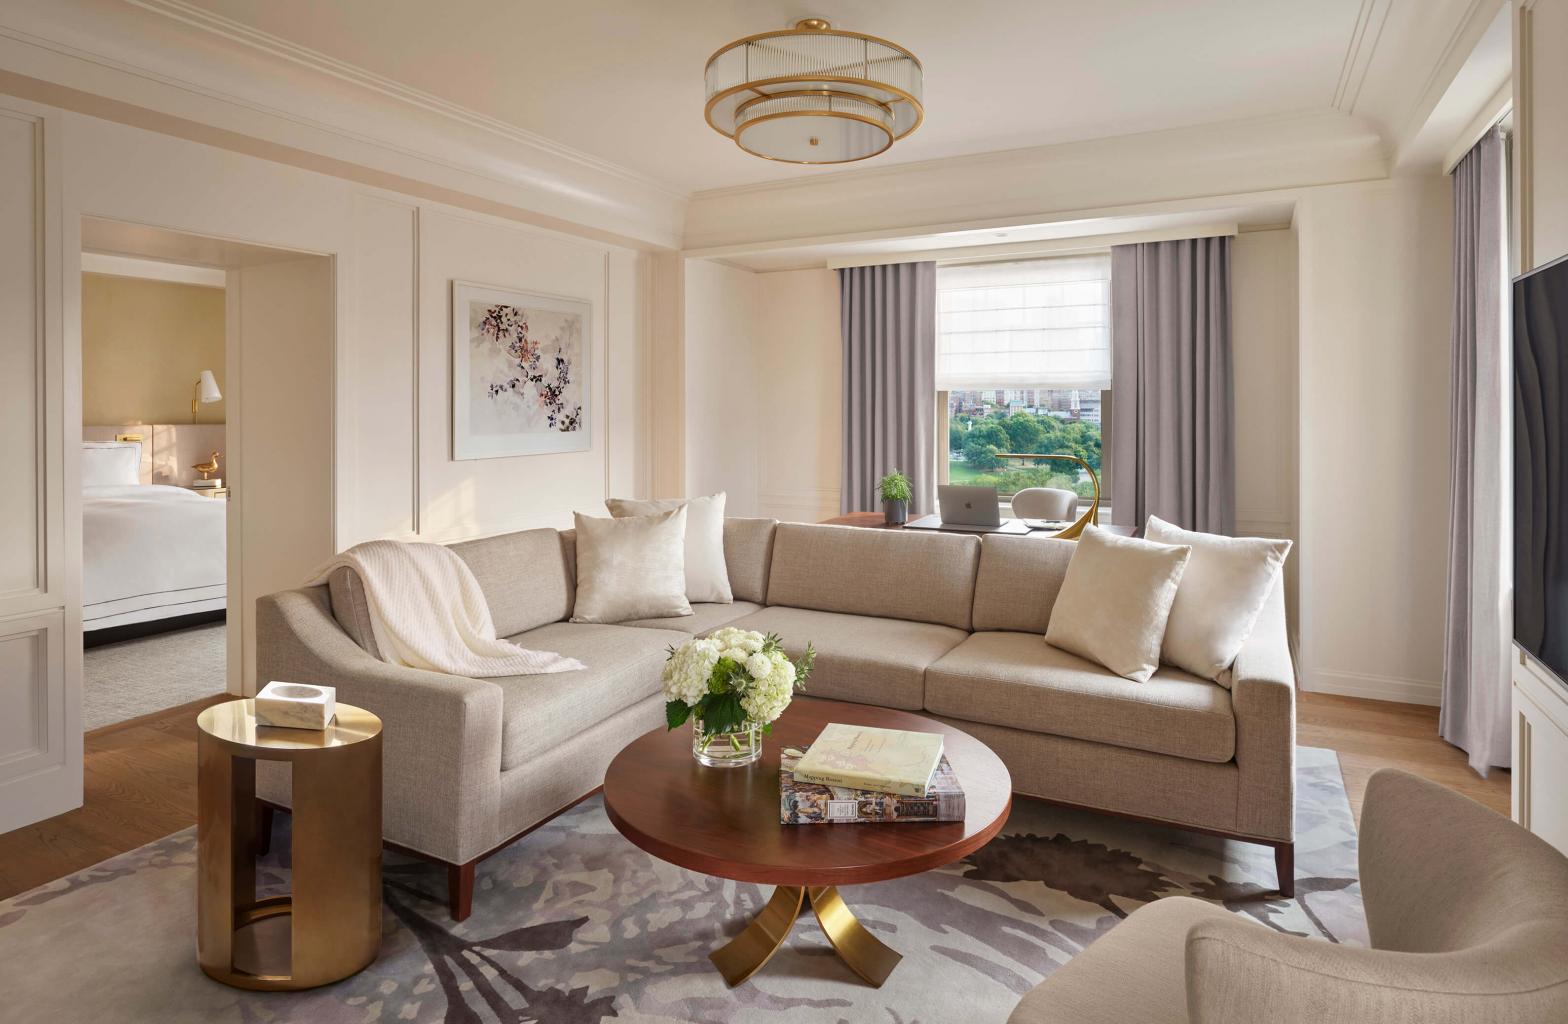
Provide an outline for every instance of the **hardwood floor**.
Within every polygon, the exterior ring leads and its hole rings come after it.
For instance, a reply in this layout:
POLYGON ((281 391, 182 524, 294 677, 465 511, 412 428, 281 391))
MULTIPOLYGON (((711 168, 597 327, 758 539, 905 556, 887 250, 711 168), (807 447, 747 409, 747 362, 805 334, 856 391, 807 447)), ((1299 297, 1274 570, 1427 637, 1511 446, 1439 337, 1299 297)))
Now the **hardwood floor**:
POLYGON ((1336 750, 1352 808, 1359 824, 1363 794, 1369 776, 1381 767, 1399 768, 1447 786, 1507 816, 1511 809, 1511 775, 1506 770, 1494 769, 1485 780, 1470 769, 1463 752, 1438 738, 1438 708, 1310 693, 1299 693, 1298 700, 1297 744, 1336 750))
POLYGON ((206 699, 88 732, 84 739, 84 802, 81 808, 0 836, 0 898, 9 897, 192 825, 196 814, 196 714, 205 707, 231 698, 224 693, 206 699))
MULTIPOLYGON (((195 715, 200 709, 229 698, 222 694, 197 702, 97 730, 85 737, 85 800, 82 808, 0 836, 0 898, 5 898, 79 870, 195 823, 195 715)), ((1379 767, 1399 767, 1450 787, 1505 814, 1509 813, 1509 774, 1499 770, 1483 781, 1466 766, 1464 754, 1437 738, 1437 709, 1316 694, 1301 694, 1298 709, 1298 743, 1338 750, 1348 793, 1358 821, 1366 779, 1379 767)))

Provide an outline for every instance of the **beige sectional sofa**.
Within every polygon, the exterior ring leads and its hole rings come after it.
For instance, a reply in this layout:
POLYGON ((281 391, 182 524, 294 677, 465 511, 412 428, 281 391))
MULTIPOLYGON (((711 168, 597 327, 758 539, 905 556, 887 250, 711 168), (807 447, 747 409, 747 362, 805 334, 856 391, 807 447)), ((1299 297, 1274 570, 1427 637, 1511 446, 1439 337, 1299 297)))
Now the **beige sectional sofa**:
MULTIPOLYGON (((608 761, 630 739, 664 724, 660 676, 667 648, 685 635, 728 625, 778 633, 793 654, 811 642, 818 652, 809 695, 924 712, 970 731, 1001 755, 1020 794, 1274 846, 1281 892, 1292 894, 1294 691, 1281 591, 1276 590, 1233 669, 1230 689, 1167 667, 1138 684, 1043 643, 1044 634, 1074 543, 1046 538, 915 533, 727 519, 724 548, 735 603, 695 605, 693 616, 604 625, 570 623, 576 567, 572 532, 533 530, 454 545, 485 591, 499 635, 580 659, 584 672, 478 680, 388 665, 375 657, 361 583, 342 568, 323 586, 270 595, 258 603, 258 676, 336 686, 339 700, 375 711, 384 720, 384 826, 387 843, 449 865, 454 919, 468 916, 476 863, 600 786, 608 761)), ((287 772, 261 765, 258 792, 271 806, 289 806, 287 772)))

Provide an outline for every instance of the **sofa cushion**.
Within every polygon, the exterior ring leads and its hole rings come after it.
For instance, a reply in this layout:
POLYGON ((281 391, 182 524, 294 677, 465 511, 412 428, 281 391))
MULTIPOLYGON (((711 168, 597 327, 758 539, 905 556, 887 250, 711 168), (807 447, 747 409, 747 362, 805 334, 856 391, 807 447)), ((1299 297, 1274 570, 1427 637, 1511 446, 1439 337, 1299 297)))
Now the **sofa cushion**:
POLYGON ((730 624, 736 619, 761 610, 762 606, 752 602, 739 600, 729 603, 699 603, 691 605, 693 615, 632 620, 621 624, 627 626, 670 630, 674 630, 691 635, 702 635, 722 626, 730 624))
POLYGON ((761 603, 767 599, 769 570, 773 552, 774 534, 779 521, 768 518, 744 518, 728 517, 724 525, 724 554, 734 600, 761 603))
POLYGON ((575 512, 574 539, 577 587, 571 621, 581 623, 619 623, 637 618, 690 615, 684 566, 687 507, 682 505, 664 512, 624 518, 588 516, 575 512))
POLYGON ((980 541, 977 536, 881 530, 840 526, 781 524, 776 530, 766 604, 939 624, 967 631, 970 625, 980 541))
POLYGON ((1191 546, 1167 545, 1113 534, 1090 525, 1080 536, 1045 634, 1046 642, 1092 660, 1131 680, 1142 682, 1150 678, 1159 665, 1161 645, 1180 578, 1191 555, 1191 546))
POLYGON ((508 638, 530 649, 551 651, 578 659, 586 666, 585 670, 538 675, 498 677, 491 680, 503 690, 501 769, 513 768, 660 690, 662 670, 668 646, 682 641, 686 635, 672 631, 601 624, 552 623, 508 638))
POLYGON ((655 499, 651 500, 607 498, 605 504, 612 517, 620 518, 651 515, 682 508, 686 510, 684 566, 687 601, 727 603, 734 599, 726 567, 723 541, 726 495, 721 491, 712 495, 687 499, 655 499))
POLYGON ((934 624, 787 607, 770 607, 727 624, 736 628, 779 634, 785 650, 792 658, 801 655, 809 641, 817 652, 815 667, 806 685, 808 695, 917 711, 923 709, 925 669, 963 641, 967 634, 955 628, 934 624))
POLYGON ((983 537, 975 589, 972 628, 976 631, 1008 631, 1046 633, 1051 612, 1076 546, 1074 541, 1043 537, 992 534, 983 537))
POLYGON ((546 528, 522 531, 454 544, 451 549, 461 557, 473 573, 486 599, 498 636, 504 637, 568 618, 572 610, 572 578, 561 536, 556 530, 546 528))
POLYGON ((1033 633, 985 632, 971 635, 926 671, 926 709, 939 715, 1098 742, 1209 762, 1229 762, 1235 753, 1235 723, 1229 690, 1165 665, 1143 683, 1127 680, 1092 662, 1049 645, 1033 633))

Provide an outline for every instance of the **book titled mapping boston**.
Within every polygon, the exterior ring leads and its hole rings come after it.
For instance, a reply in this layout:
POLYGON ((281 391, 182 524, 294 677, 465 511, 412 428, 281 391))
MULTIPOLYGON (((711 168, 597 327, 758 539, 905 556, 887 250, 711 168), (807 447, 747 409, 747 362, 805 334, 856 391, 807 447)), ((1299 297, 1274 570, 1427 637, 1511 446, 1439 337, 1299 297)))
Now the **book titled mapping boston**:
POLYGON ((942 734, 877 728, 866 726, 831 723, 825 726, 794 769, 795 781, 830 786, 878 791, 913 797, 926 797, 928 784, 943 752, 942 734))
POLYGON ((964 820, 966 811, 965 795, 946 757, 941 757, 930 782, 928 796, 912 797, 884 792, 819 785, 798 781, 793 772, 803 751, 786 747, 781 753, 780 786, 780 822, 787 825, 853 823, 930 822, 954 822, 964 820))

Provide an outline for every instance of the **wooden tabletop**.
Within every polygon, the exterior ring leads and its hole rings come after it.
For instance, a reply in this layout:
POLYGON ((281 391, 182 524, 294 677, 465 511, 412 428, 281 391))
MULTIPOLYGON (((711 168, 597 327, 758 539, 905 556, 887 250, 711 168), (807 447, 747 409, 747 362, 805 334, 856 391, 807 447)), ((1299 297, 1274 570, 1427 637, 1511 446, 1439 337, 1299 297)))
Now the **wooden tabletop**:
MULTIPOLYGON (((903 529, 902 524, 886 524, 884 513, 879 511, 862 511, 848 513, 820 521, 826 525, 841 525, 868 528, 891 529, 903 529)), ((1135 531, 1129 527, 1102 523, 1097 527, 1109 533, 1125 536, 1133 536, 1135 531)), ((1049 531, 1031 531, 1030 536, 1053 536, 1049 531)))
POLYGON ((1001 829, 1011 806, 1011 780, 1007 769, 988 747, 963 731, 916 714, 871 706, 797 697, 766 739, 760 761, 738 769, 699 766, 690 753, 691 727, 647 733, 624 748, 609 765, 604 782, 604 804, 611 822, 635 845, 661 859, 687 869, 739 881, 792 886, 822 886, 873 882, 911 875, 954 862, 982 846, 1001 829), (967 816, 963 823, 780 824, 780 749, 807 746, 829 722, 939 733, 944 736, 944 750, 966 794, 967 816))

